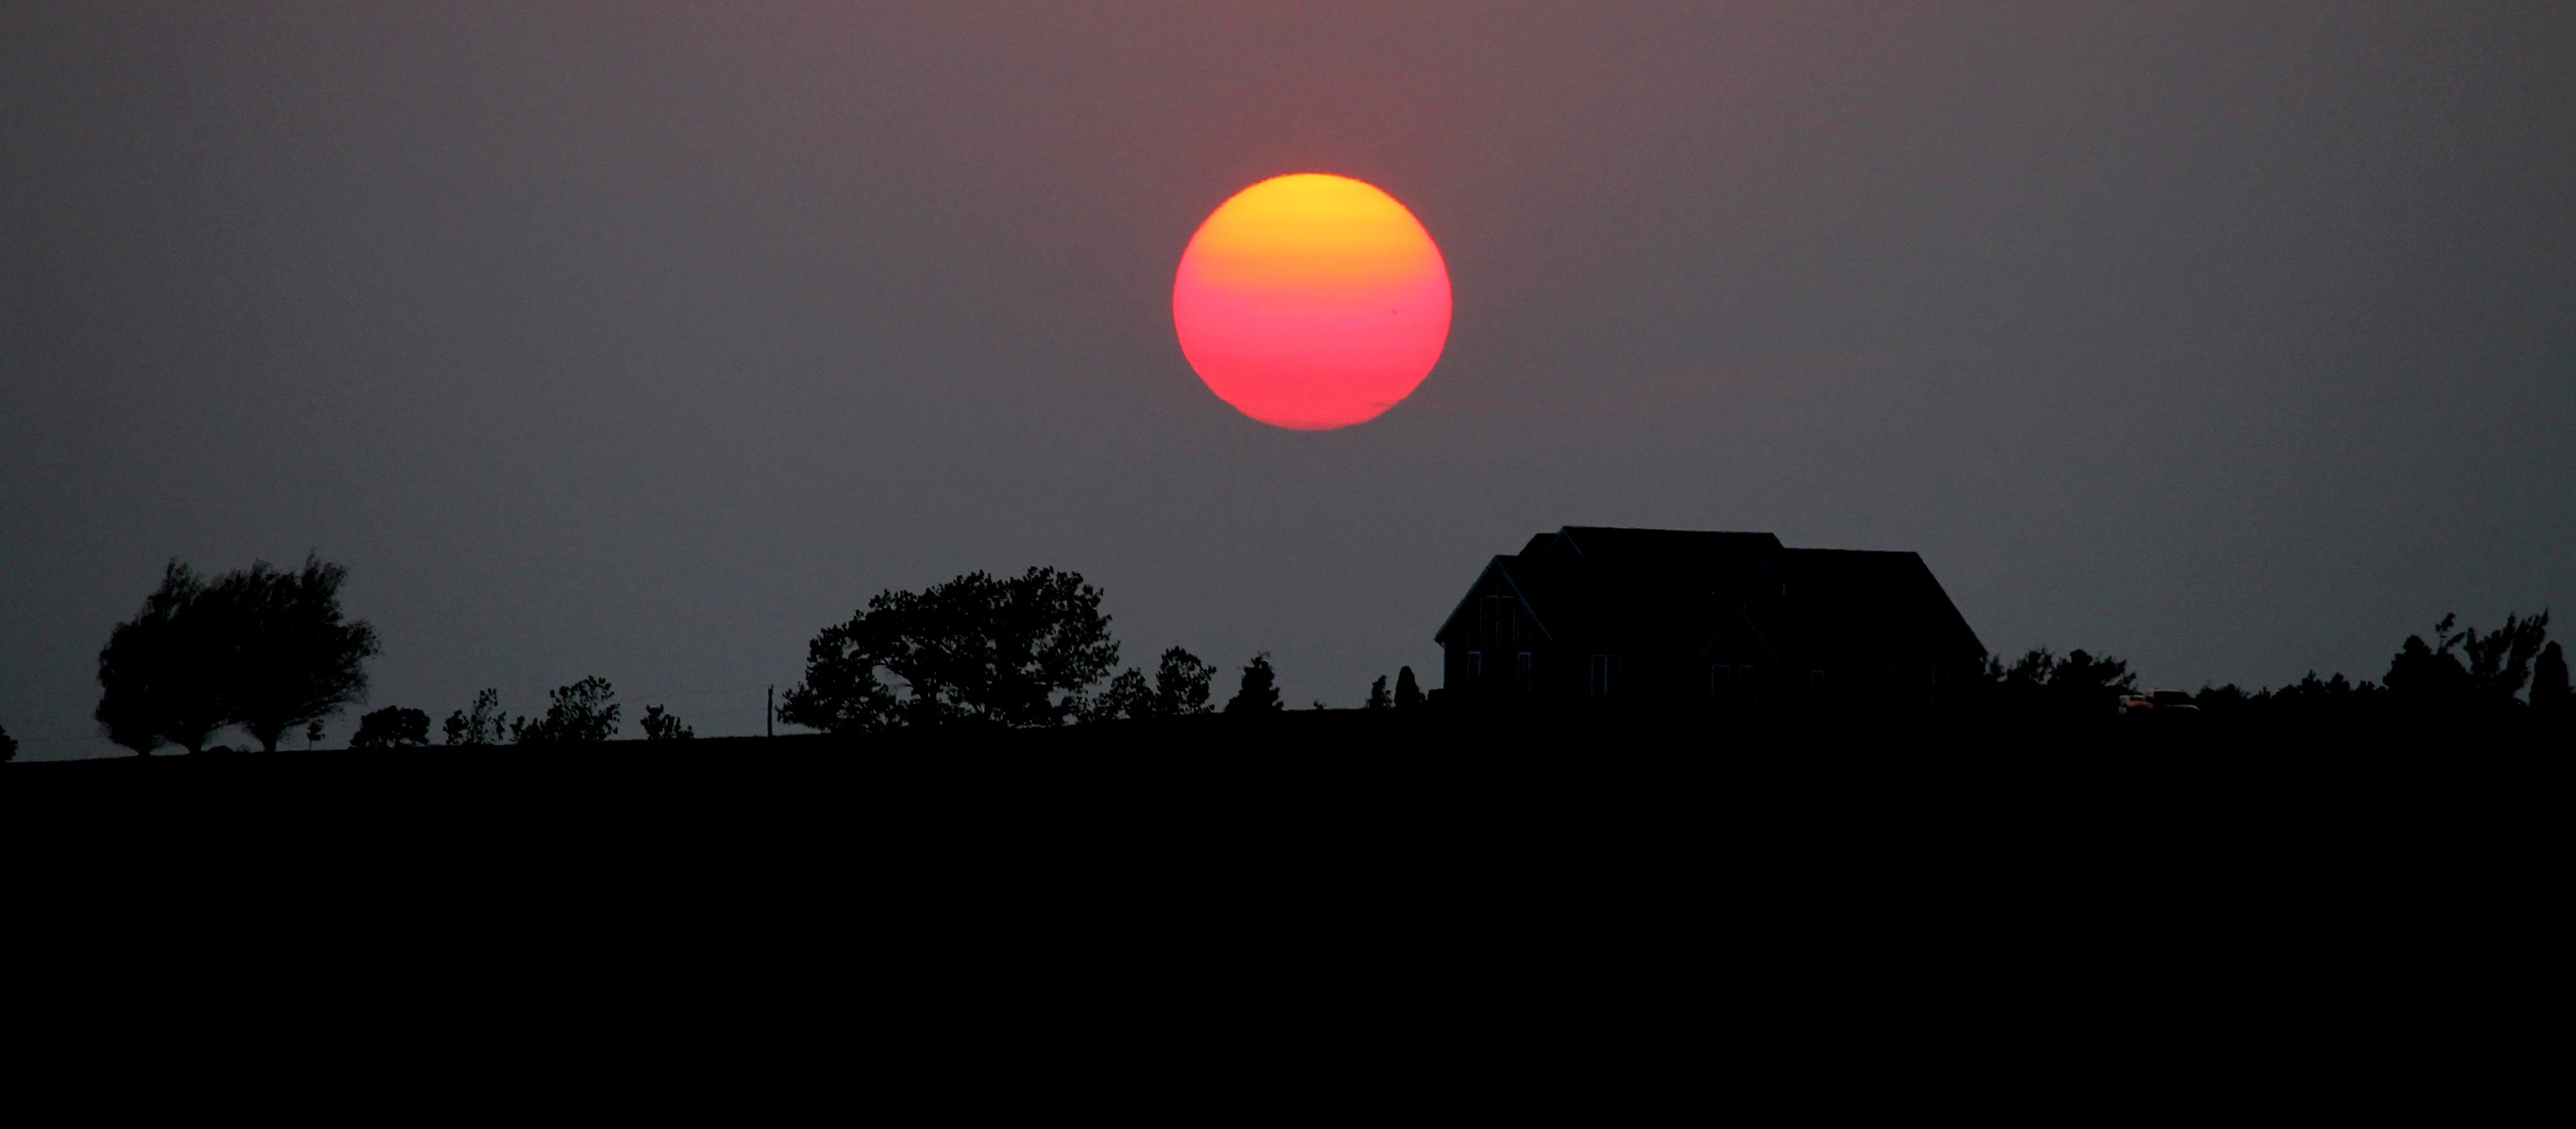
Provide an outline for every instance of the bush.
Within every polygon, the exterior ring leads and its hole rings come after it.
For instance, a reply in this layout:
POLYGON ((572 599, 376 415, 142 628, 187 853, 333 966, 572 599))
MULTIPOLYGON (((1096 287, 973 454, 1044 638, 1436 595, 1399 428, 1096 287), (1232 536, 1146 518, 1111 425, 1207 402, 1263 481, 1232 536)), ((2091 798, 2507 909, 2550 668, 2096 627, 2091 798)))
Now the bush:
POLYGON ((677 740, 694 739, 694 730, 675 714, 667 713, 664 707, 659 705, 647 705, 640 724, 648 741, 677 740))

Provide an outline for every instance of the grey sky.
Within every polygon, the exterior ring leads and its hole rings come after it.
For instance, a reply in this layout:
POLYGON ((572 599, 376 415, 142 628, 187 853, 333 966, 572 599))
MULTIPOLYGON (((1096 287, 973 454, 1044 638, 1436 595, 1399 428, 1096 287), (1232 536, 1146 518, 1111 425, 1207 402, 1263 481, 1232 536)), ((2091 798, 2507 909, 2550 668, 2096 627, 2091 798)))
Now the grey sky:
POLYGON ((1176 642, 1229 667, 1269 649, 1291 703, 1356 704, 1374 674, 1437 669, 1430 634, 1485 558, 1563 523, 1771 530, 1793 545, 1920 550, 1991 648, 2088 647, 2132 658, 2150 685, 2292 680, 2311 667, 2377 678, 2400 638, 2451 610, 2483 625, 2576 596, 2576 6, 2533 5, 1578 5, 0 4, 0 719, 34 757, 93 754, 94 654, 174 554, 210 571, 319 552, 354 569, 348 603, 384 634, 375 700, 447 713, 489 685, 520 711, 588 673, 722 733, 757 730, 762 686, 796 680, 806 639, 881 588, 1053 563, 1103 584, 1131 663, 1176 642), (1169 328, 1171 270, 1197 222, 1241 186, 1292 170, 1367 178, 1411 206, 1445 250, 1457 296, 1450 352, 1415 397, 1371 425, 1325 434, 1278 432, 1238 416, 1197 384, 1169 328))

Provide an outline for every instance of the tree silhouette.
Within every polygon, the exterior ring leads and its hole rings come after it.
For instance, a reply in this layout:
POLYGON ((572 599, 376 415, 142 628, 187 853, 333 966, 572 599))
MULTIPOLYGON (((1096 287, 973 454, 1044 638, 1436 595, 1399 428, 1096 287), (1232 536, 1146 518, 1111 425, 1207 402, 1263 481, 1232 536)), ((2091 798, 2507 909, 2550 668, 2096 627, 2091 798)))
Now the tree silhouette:
POLYGON ((2569 670, 2560 643, 2551 640, 2539 654, 2533 668, 2529 703, 2536 709, 2554 714, 2569 708, 2571 697, 2569 670))
POLYGON ((19 746, 18 741, 7 733, 5 726, 0 726, 0 763, 4 763, 14 759, 19 746))
POLYGON ((309 557, 302 569, 288 574, 262 562, 207 583, 175 558, 166 565, 163 581, 134 619, 117 625, 99 658, 102 698, 94 713, 109 738, 144 755, 165 741, 197 753, 222 726, 239 723, 272 752, 286 732, 325 718, 365 694, 364 660, 379 650, 372 627, 344 619, 337 595, 347 570, 309 557))
POLYGON ((103 695, 93 714, 110 740, 147 756, 161 743, 177 744, 192 753, 202 750, 211 734, 231 720, 223 698, 232 663, 218 609, 205 599, 206 585, 188 566, 174 559, 166 564, 162 583, 132 620, 117 624, 99 657, 98 675, 103 695))
POLYGON ((607 742, 619 731, 622 707, 614 702, 614 690, 607 680, 593 676, 551 692, 549 708, 543 718, 533 722, 523 717, 511 722, 511 735, 513 742, 544 744, 582 744, 607 742))
POLYGON ((2106 656, 2098 658, 2080 648, 2060 657, 2044 647, 2032 649, 2006 667, 1998 657, 1989 655, 1979 673, 1980 691, 1991 703, 2016 712, 2090 716, 2113 714, 2120 695, 2136 690, 2134 675, 2128 672, 2126 661, 2106 656))
POLYGON ((1211 687, 1217 668, 1175 645, 1161 654, 1154 682, 1153 711, 1156 716, 1183 716, 1210 712, 1211 687))
POLYGON ((2466 639, 2466 633, 2453 632, 2457 615, 2446 615, 2433 629, 2438 644, 2428 644, 2421 636, 2407 636, 2382 682, 2401 705, 2420 711, 2448 711, 2464 706, 2475 697, 2475 686, 2468 670, 2452 650, 2466 639))
POLYGON ((358 730, 349 743, 351 748, 421 747, 428 744, 429 718, 424 711, 396 706, 389 706, 361 716, 358 730))
POLYGON ((485 689, 477 693, 470 714, 465 711, 454 711, 442 726, 446 744, 451 746, 464 745, 500 745, 508 735, 507 716, 500 707, 498 689, 485 689))
POLYGON ((1150 717, 1153 712, 1153 692, 1142 672, 1130 667, 1114 677, 1100 694, 1088 700, 1081 709, 1081 719, 1088 722, 1150 717))
POLYGON ((1172 717, 1209 712, 1210 687, 1216 669, 1180 647, 1171 647, 1161 654, 1156 673, 1150 685, 1142 671, 1131 667, 1114 677, 1100 694, 1087 700, 1079 712, 1083 721, 1100 721, 1124 718, 1172 717))
POLYGON ((1415 676, 1409 665, 1400 666, 1395 690, 1394 703, 1397 708, 1411 708, 1423 704, 1423 696, 1415 676))
POLYGON ((648 741, 677 740, 694 739, 694 730, 675 714, 667 713, 661 705, 647 705, 640 724, 648 741))
POLYGON ((1225 705, 1224 712, 1228 714, 1248 714, 1280 711, 1284 709, 1275 681, 1275 673, 1269 661, 1268 652, 1261 652, 1252 658, 1243 669, 1238 691, 1225 705))
POLYGON ((227 634, 232 661, 221 687, 226 719, 238 723, 268 751, 274 752, 285 732, 335 713, 347 705, 364 700, 368 684, 363 662, 381 650, 374 629, 364 621, 349 622, 337 598, 348 569, 309 556, 300 571, 282 572, 263 561, 222 577, 203 594, 227 634))
POLYGON ((1099 608, 1101 593, 1075 573, 1034 566, 1019 578, 999 579, 979 571, 918 592, 884 591, 847 622, 826 628, 811 641, 805 680, 782 696, 781 720, 834 733, 874 732, 901 725, 1052 726, 1097 710, 1085 692, 1116 668, 1118 647, 1099 608))
POLYGON ((2545 641, 2549 615, 2546 610, 2534 617, 2522 620, 2509 613, 2503 627, 2482 636, 2473 628, 2465 628, 2460 635, 2461 651, 2466 655, 2471 694, 2477 705, 2488 708, 2509 707, 2517 702, 2516 696, 2531 679, 2531 664, 2545 641))
POLYGON ((1391 708, 1393 703, 1388 688, 1388 679, 1382 675, 1373 680, 1366 702, 1366 708, 1370 710, 1379 710, 1391 708))

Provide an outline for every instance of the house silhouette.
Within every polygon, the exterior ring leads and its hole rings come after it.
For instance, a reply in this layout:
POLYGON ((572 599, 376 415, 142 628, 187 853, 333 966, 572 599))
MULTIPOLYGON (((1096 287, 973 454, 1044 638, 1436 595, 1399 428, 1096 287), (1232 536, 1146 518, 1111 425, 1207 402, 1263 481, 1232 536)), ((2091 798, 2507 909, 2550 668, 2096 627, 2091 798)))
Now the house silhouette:
POLYGON ((1922 706, 1951 701, 1959 681, 1983 663, 1986 649, 1915 553, 1786 548, 1773 534, 1569 526, 1533 537, 1518 554, 1495 556, 1435 636, 1444 653, 1444 697, 1494 703, 1720 708, 1803 705, 1922 706))

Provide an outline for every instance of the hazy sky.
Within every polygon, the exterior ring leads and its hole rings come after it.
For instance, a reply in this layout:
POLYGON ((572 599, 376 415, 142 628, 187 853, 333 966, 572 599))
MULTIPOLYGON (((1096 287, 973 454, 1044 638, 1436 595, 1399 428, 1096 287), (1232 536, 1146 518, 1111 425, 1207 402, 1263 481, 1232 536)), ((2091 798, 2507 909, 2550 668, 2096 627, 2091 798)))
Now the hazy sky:
POLYGON ((2090 647, 2130 658, 2151 686, 2283 682, 2313 668, 2377 678, 2401 638, 2450 610, 2482 625, 2576 595, 2576 5, 1206 4, 73 4, 0 2, 0 720, 33 757, 94 754, 95 652, 175 555, 209 571, 318 552, 354 570, 346 601, 383 634, 374 701, 448 713, 486 685, 531 712, 549 687, 600 674, 631 704, 668 702, 706 734, 759 729, 762 687, 799 678, 806 639, 880 589, 1052 563, 1101 583, 1132 663, 1176 642, 1227 666, 1271 650, 1290 703, 1356 704, 1375 674, 1437 670, 1431 634, 1487 557, 1564 523, 1774 531, 1791 545, 1920 551, 1991 649, 2090 647), (1174 264, 1197 223, 1237 189, 1294 170, 1362 177, 1408 204, 1446 252, 1457 305, 1448 354, 1415 396, 1372 424, 1320 435, 1268 429, 1215 400, 1182 360, 1169 319, 1174 264))

